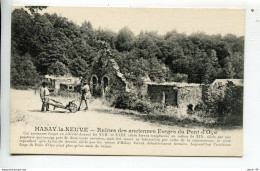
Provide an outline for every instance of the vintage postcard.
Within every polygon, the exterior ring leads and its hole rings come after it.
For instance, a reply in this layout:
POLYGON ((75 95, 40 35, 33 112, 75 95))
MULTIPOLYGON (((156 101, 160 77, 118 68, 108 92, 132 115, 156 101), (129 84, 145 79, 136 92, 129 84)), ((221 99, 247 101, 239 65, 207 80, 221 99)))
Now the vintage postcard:
POLYGON ((30 6, 17 6, 12 8, 11 43, 11 80, 10 103, 10 154, 57 154, 80 155, 143 155, 166 156, 243 156, 243 95, 245 13, 245 9, 161 8, 117 8, 30 6))

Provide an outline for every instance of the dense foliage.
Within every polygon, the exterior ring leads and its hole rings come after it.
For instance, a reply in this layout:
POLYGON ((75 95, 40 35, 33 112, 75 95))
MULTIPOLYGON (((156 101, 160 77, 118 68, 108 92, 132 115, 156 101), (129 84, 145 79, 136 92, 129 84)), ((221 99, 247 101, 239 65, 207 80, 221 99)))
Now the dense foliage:
POLYGON ((155 32, 143 32, 135 36, 131 30, 127 27, 123 28, 117 33, 109 30, 97 29, 92 28, 91 22, 85 21, 80 27, 66 18, 53 14, 40 14, 39 12, 47 7, 27 7, 24 9, 15 9, 12 13, 12 54, 11 81, 12 85, 29 85, 37 83, 37 77, 47 74, 51 74, 62 75, 70 73, 74 76, 87 76, 94 63, 98 62, 104 48, 99 42, 104 41, 108 43, 112 56, 117 61, 121 71, 127 79, 137 84, 142 84, 142 78, 148 76, 153 81, 161 82, 168 81, 181 81, 185 80, 196 83, 210 83, 217 78, 243 78, 244 37, 240 37, 230 34, 224 36, 218 35, 208 35, 204 33, 196 33, 189 35, 179 33, 175 31, 170 31, 164 35, 159 35, 155 32))
POLYGON ((239 87, 233 86, 235 87, 230 87, 226 89, 225 93, 225 97, 220 101, 216 102, 218 103, 217 113, 221 116, 219 117, 225 118, 224 123, 234 125, 240 126, 243 125, 243 87, 239 87))
POLYGON ((236 86, 231 83, 228 83, 227 86, 221 87, 215 87, 209 86, 205 87, 203 101, 203 103, 197 106, 196 105, 195 111, 203 115, 203 117, 205 116, 209 116, 218 118, 218 123, 222 123, 227 125, 242 126, 243 124, 243 86, 236 86))
POLYGON ((161 110, 163 109, 163 105, 150 102, 148 99, 143 99, 139 98, 137 94, 127 92, 123 92, 119 94, 118 94, 113 102, 112 106, 122 109, 127 109, 134 110, 139 112, 148 114, 153 112, 157 110, 161 110))

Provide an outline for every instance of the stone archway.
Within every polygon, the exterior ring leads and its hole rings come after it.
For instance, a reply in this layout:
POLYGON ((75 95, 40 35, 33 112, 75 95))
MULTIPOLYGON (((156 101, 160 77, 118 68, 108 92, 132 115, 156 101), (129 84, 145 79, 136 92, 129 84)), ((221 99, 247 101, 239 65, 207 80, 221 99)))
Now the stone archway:
POLYGON ((96 76, 94 74, 92 77, 92 84, 93 90, 96 90, 97 88, 98 80, 96 76))
POLYGON ((106 97, 109 91, 109 78, 106 76, 105 75, 102 79, 102 96, 105 97, 106 97))
POLYGON ((98 93, 98 77, 95 75, 94 74, 91 78, 91 84, 92 94, 93 96, 97 96, 101 93, 98 93))

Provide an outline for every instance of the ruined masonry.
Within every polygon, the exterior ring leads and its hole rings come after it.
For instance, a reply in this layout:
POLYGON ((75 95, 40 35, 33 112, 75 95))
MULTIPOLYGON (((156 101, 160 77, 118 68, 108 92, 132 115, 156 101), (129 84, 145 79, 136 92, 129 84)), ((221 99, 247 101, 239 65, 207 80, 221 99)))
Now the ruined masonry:
MULTIPOLYGON (((88 79, 90 86, 92 96, 97 97, 101 97, 109 99, 122 92, 134 92, 139 94, 144 97, 149 98, 152 102, 156 103, 160 103, 167 107, 186 108, 184 109, 194 110, 195 107, 203 102, 204 94, 206 87, 210 86, 212 89, 223 90, 222 86, 223 87, 230 85, 235 86, 243 86, 243 79, 216 79, 211 85, 193 84, 189 83, 171 82, 156 83, 151 81, 147 74, 143 79, 143 86, 138 87, 134 87, 132 83, 127 81, 124 75, 120 72, 120 68, 117 63, 113 58, 107 44, 103 42, 100 44, 105 46, 102 54, 99 58, 94 64, 91 70, 90 76, 88 79)), ((51 84, 55 89, 59 89, 73 91, 77 91, 78 86, 80 89, 80 84, 81 78, 69 77, 56 77, 47 75, 46 77, 51 83, 51 84)))

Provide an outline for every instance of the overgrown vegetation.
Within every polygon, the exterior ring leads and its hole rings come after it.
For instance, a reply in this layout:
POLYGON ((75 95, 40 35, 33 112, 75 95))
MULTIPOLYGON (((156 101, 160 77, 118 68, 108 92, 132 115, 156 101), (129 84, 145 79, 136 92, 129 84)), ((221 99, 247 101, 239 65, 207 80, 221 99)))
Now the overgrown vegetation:
POLYGON ((112 105, 113 106, 117 108, 124 109, 128 109, 137 111, 143 113, 148 114, 156 111, 163 110, 164 106, 160 104, 153 103, 148 100, 147 99, 138 97, 138 95, 133 93, 127 92, 122 92, 116 97, 112 105))
POLYGON ((242 126, 243 124, 243 87, 239 86, 225 86, 227 87, 215 88, 209 87, 206 91, 204 99, 204 103, 197 106, 197 109, 195 109, 195 114, 198 114, 202 117, 213 117, 217 118, 217 122, 222 124, 229 125, 238 126, 242 126))
POLYGON ((112 105, 117 108, 122 109, 127 109, 134 110, 146 115, 144 118, 155 120, 160 119, 156 122, 169 122, 168 119, 172 121, 174 120, 174 123, 181 121, 181 124, 184 124, 183 121, 187 124, 198 125, 201 123, 207 124, 209 126, 216 127, 224 125, 230 127, 239 126, 243 126, 243 87, 232 86, 230 87, 226 87, 223 89, 219 89, 208 87, 208 93, 204 99, 204 103, 195 106, 194 111, 178 109, 169 110, 164 106, 160 104, 153 103, 146 99, 139 98, 136 94, 130 93, 122 93, 118 95, 112 105))
POLYGON ((237 125, 243 125, 243 87, 230 87, 226 89, 225 93, 225 97, 221 100, 217 102, 218 104, 217 112, 219 115, 220 121, 226 123, 224 124, 237 125))
POLYGON ((13 10, 12 15, 12 32, 11 86, 27 86, 34 85, 38 82, 38 78, 46 74, 54 74, 58 75, 71 74, 74 76, 87 76, 89 71, 95 62, 102 58, 102 51, 104 48, 99 41, 104 41, 108 43, 112 56, 117 62, 121 71, 127 79, 137 85, 142 84, 142 78, 148 75, 152 81, 160 82, 169 81, 186 81, 196 83, 210 83, 217 78, 243 78, 244 36, 239 37, 229 34, 224 36, 220 35, 209 35, 200 32, 189 35, 178 33, 176 30, 170 31, 164 35, 158 35, 157 32, 142 32, 138 35, 134 35, 132 31, 127 27, 123 28, 117 33, 104 29, 94 29, 89 21, 85 21, 80 27, 66 18, 53 14, 40 14, 46 7, 27 7, 13 10))

